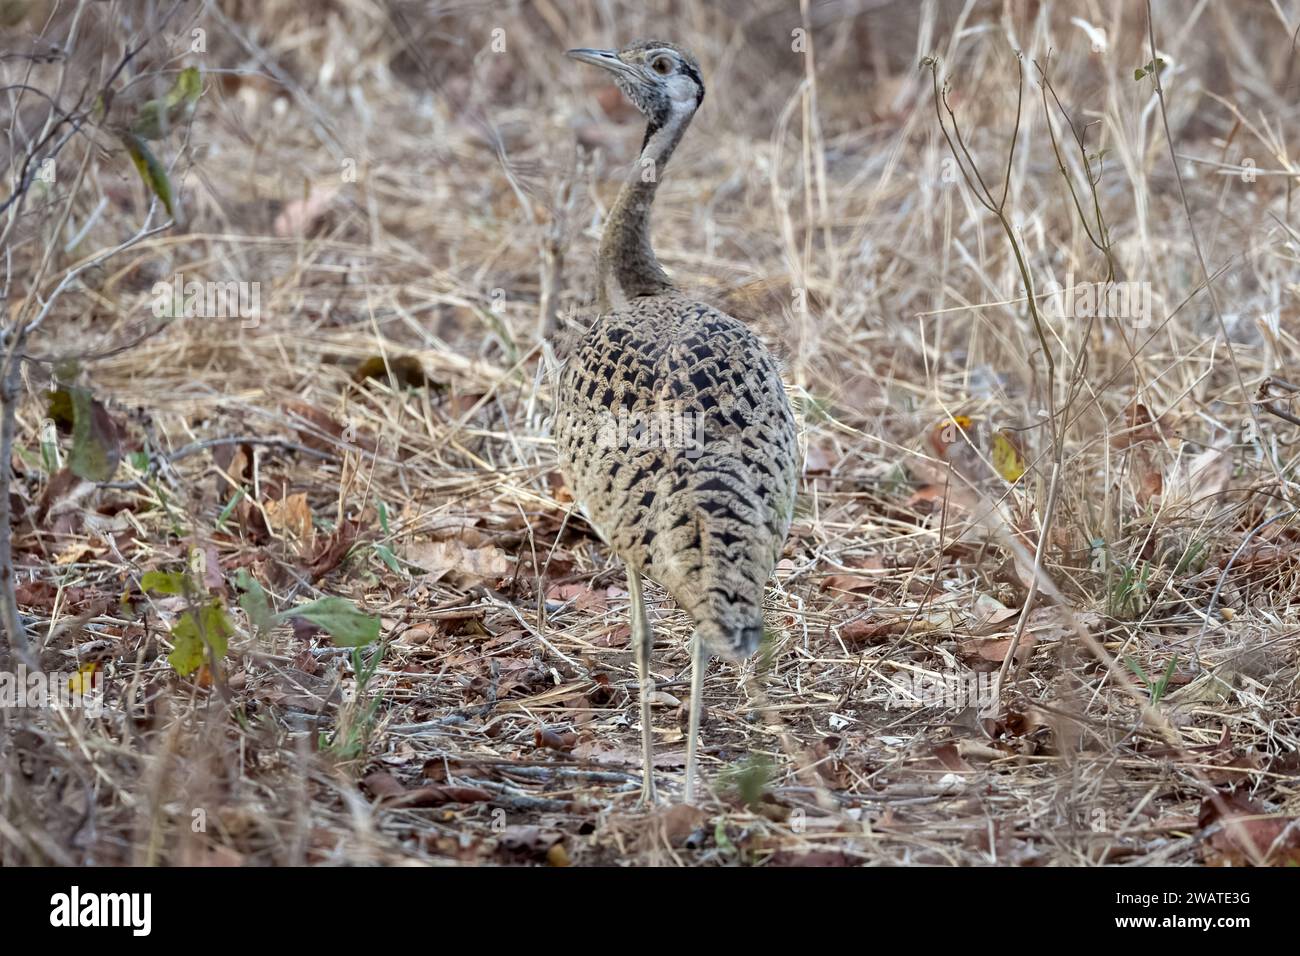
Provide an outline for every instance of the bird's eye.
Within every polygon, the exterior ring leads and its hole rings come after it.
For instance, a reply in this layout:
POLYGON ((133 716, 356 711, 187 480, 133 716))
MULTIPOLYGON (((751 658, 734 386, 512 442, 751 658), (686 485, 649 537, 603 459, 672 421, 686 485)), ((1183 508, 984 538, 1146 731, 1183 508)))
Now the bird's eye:
POLYGON ((661 75, 668 75, 672 70, 673 65, 671 59, 665 56, 661 56, 653 61, 652 68, 655 72, 661 75))

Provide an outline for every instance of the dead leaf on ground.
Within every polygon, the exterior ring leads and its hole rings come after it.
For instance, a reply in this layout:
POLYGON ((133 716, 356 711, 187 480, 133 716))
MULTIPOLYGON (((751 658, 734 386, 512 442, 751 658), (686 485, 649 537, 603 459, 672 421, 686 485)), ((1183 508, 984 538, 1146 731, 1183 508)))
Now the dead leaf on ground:
POLYGON ((435 540, 452 538, 467 546, 477 547, 486 542, 487 536, 478 525, 483 513, 488 510, 487 506, 476 508, 472 504, 459 511, 442 510, 429 514, 413 510, 404 510, 399 520, 400 525, 410 530, 411 534, 435 540))
POLYGON ((454 540, 412 542, 406 545, 403 556, 405 560, 427 572, 435 582, 445 577, 452 582, 464 586, 487 583, 491 584, 513 572, 513 562, 501 549, 491 546, 476 548, 466 547, 454 540))
POLYGON ((969 613, 968 628, 973 635, 983 635, 996 632, 1006 623, 1018 618, 1021 608, 1009 608, 991 596, 981 592, 977 596, 973 606, 969 613))
POLYGON ((599 648, 620 648, 629 646, 631 637, 631 629, 629 624, 617 624, 607 629, 590 640, 591 646, 599 648))
POLYGON ((80 503, 95 487, 95 483, 83 479, 74 474, 69 468, 63 468, 54 474, 47 484, 38 502, 36 514, 36 523, 43 526, 51 517, 75 511, 80 503))
POLYGON ((1228 488, 1234 468, 1233 457, 1230 448, 1210 448, 1194 456, 1180 455, 1171 467, 1164 480, 1163 505, 1165 509, 1177 508, 1183 516, 1206 513, 1218 506, 1216 499, 1228 488))
POLYGON ((534 728, 534 746, 538 749, 549 749, 561 752, 567 752, 572 751, 579 741, 579 735, 571 731, 561 732, 544 727, 534 728))
POLYGON ((217 445, 212 448, 211 452, 215 466, 221 473, 217 488, 218 494, 228 495, 232 489, 242 487, 251 483, 253 479, 253 471, 252 467, 255 455, 254 450, 250 444, 242 442, 237 444, 217 445))
POLYGON ((375 798, 380 799, 400 796, 406 792, 405 786, 394 776, 386 771, 375 771, 365 776, 362 781, 362 785, 375 798))
POLYGON ((491 801, 492 796, 489 791, 476 787, 441 784, 427 784, 409 789, 388 771, 374 771, 363 778, 362 785, 375 799, 383 801, 386 807, 425 807, 453 803, 474 803, 491 801))
POLYGON ((971 417, 964 415, 959 415, 933 425, 927 435, 929 446, 937 458, 949 464, 954 472, 972 482, 978 483, 991 476, 990 468, 980 456, 980 436, 971 417))
POLYGON ((926 504, 925 512, 929 513, 942 507, 947 493, 947 484, 926 483, 919 486, 905 501, 903 505, 907 508, 920 511, 919 505, 926 504))
POLYGON ((602 611, 608 608, 609 589, 594 590, 586 583, 554 584, 546 592, 547 600, 563 603, 572 602, 570 609, 578 611, 602 611))
POLYGON ((186 867, 237 867, 245 865, 246 857, 238 851, 230 847, 213 844, 201 844, 187 840, 181 846, 179 864, 186 867))
MULTIPOLYGON (((572 752, 572 756, 578 759, 600 765, 640 769, 642 757, 639 750, 628 749, 598 738, 578 742, 572 752)), ((672 769, 684 766, 685 758, 685 751, 665 752, 655 751, 652 760, 653 766, 658 769, 672 769)))
POLYGON ((1206 671, 1172 693, 1168 694, 1165 699, 1168 704, 1181 706, 1200 704, 1218 705, 1230 699, 1235 695, 1238 673, 1229 664, 1221 664, 1212 671, 1206 671))
POLYGON ((390 378, 400 387, 422 388, 431 384, 425 375, 423 367, 419 359, 411 355, 385 357, 378 355, 368 358, 359 364, 352 376, 352 380, 359 383, 371 378, 387 383, 390 378))
POLYGON ((1025 631, 1039 641, 1058 640, 1074 634, 1076 625, 1095 635, 1102 631, 1104 623, 1102 616, 1099 612, 1087 609, 1067 609, 1059 605, 1039 604, 1030 612, 1025 631))
POLYGON ((297 493, 280 500, 267 500, 264 505, 266 516, 273 531, 286 538, 299 555, 310 553, 314 545, 315 535, 310 508, 305 493, 297 493))
POLYGON ((15 584, 15 596, 19 606, 51 611, 58 602, 65 611, 75 614, 82 613, 90 607, 99 607, 112 596, 100 589, 75 586, 60 589, 50 581, 40 580, 36 581, 22 580, 15 584))
POLYGON ((1119 450, 1147 442, 1158 442, 1162 436, 1159 424, 1147 406, 1135 398, 1126 409, 1124 430, 1112 436, 1111 441, 1112 448, 1119 450))
POLYGON ((879 587, 884 579, 884 575, 874 578, 865 575, 846 573, 830 574, 822 580, 821 585, 822 590, 837 592, 846 592, 850 593, 873 590, 879 587))
POLYGON ((1243 794, 1234 792, 1221 792, 1215 797, 1206 798, 1197 819, 1203 836, 1202 853, 1205 864, 1220 866, 1300 866, 1300 817, 1271 813, 1258 803, 1243 794))
MULTIPOLYGON (((1011 648, 1012 638, 1005 638, 996 640, 971 640, 959 642, 958 652, 972 667, 977 668, 981 662, 1001 665, 1011 648)), ((1035 641, 1032 635, 1024 634, 1017 648, 1016 656, 1019 661, 1032 651, 1035 641)), ((983 668, 988 670, 993 668, 983 668)))
POLYGON ((890 618, 886 619, 858 619, 843 625, 839 630, 840 638, 851 648, 874 643, 879 643, 888 637, 902 632, 906 625, 907 618, 890 618))
POLYGON ((338 185, 311 186, 304 198, 287 202, 275 219, 273 229, 276 236, 285 238, 310 235, 314 228, 322 221, 339 192, 338 185))
POLYGON ((807 851, 793 850, 779 850, 765 864, 770 867, 807 867, 830 868, 855 867, 862 865, 863 858, 841 850, 829 849, 807 851))
POLYGON ((398 645, 413 646, 425 645, 439 634, 437 626, 431 623, 417 623, 408 628, 393 642, 398 645))
POLYGON ((1131 481, 1136 501, 1140 508, 1144 509, 1155 499, 1164 495, 1165 482, 1158 451, 1146 446, 1135 448, 1131 458, 1131 481))
POLYGON ((199 561, 201 582, 210 592, 226 593, 226 584, 222 569, 219 553, 215 544, 211 542, 205 542, 199 550, 201 557, 199 561))
POLYGON ((561 831, 532 825, 508 825, 498 837, 498 843, 501 849, 509 853, 531 856, 548 857, 552 847, 562 842, 564 835, 561 831))
POLYGON ((986 728, 992 737, 996 738, 1003 735, 1014 738, 1031 736, 1039 731, 1051 727, 1052 715, 1031 706, 1022 711, 1007 710, 1000 719, 990 719, 986 728))
POLYGON ((686 804, 675 804, 652 812, 651 821, 667 844, 676 847, 682 846, 688 838, 703 826, 708 818, 708 814, 700 808, 686 804))
POLYGON ((493 798, 492 792, 478 787, 437 784, 430 784, 411 789, 388 805, 392 807, 424 807, 437 806, 450 803, 466 804, 490 802, 493 798))
POLYGON ((284 411, 296 430, 303 445, 319 451, 341 454, 340 443, 353 445, 366 451, 373 452, 377 450, 377 443, 370 431, 357 427, 353 422, 341 422, 327 411, 302 401, 285 402, 284 411))
POLYGON ((354 545, 362 538, 360 523, 353 519, 344 519, 326 539, 315 548, 307 563, 307 567, 314 582, 338 567, 354 545))
POLYGON ((950 741, 931 746, 930 757, 922 761, 920 767, 931 767, 953 773, 973 773, 976 769, 966 761, 960 752, 956 743, 950 741))

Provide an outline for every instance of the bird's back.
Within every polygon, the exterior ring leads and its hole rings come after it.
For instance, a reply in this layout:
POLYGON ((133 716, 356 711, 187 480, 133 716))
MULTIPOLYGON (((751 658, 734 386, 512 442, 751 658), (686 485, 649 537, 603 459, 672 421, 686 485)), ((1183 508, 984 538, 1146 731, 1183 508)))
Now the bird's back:
POLYGON ((632 299, 628 306, 602 315, 570 354, 561 379, 555 429, 561 464, 588 519, 614 550, 632 566, 660 583, 697 620, 697 632, 711 651, 732 658, 751 654, 762 637, 762 592, 779 556, 791 521, 797 481, 797 442, 794 418, 773 356, 746 326, 722 312, 674 293, 632 299))

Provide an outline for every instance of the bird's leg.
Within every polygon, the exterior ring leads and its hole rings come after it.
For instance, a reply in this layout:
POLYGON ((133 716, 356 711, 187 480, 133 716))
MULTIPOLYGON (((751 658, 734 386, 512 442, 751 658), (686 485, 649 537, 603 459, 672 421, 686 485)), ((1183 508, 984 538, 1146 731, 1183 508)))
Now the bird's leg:
POLYGON ((644 602, 640 573, 629 565, 627 571, 631 609, 632 638, 638 671, 638 687, 641 715, 643 762, 643 780, 640 805, 654 804, 657 800, 653 774, 653 747, 650 698, 653 688, 649 673, 649 661, 653 640, 644 602))
POLYGON ((704 652, 704 643, 697 632, 692 638, 691 657, 691 688, 689 706, 689 713, 685 802, 691 805, 694 801, 694 785, 696 762, 696 752, 701 714, 703 677, 707 661, 704 652))

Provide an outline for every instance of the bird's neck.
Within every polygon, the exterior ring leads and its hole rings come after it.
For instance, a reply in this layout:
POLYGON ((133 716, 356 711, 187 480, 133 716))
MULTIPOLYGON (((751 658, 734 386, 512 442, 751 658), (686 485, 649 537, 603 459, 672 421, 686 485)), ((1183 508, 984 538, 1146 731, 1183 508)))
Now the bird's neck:
POLYGON ((620 193, 610 214, 600 243, 598 264, 601 311, 623 307, 634 297, 664 293, 673 288, 672 283, 658 262, 651 245, 650 212, 658 185, 668 161, 690 122, 694 109, 681 108, 670 111, 664 123, 652 123, 648 126, 640 155, 620 193))

